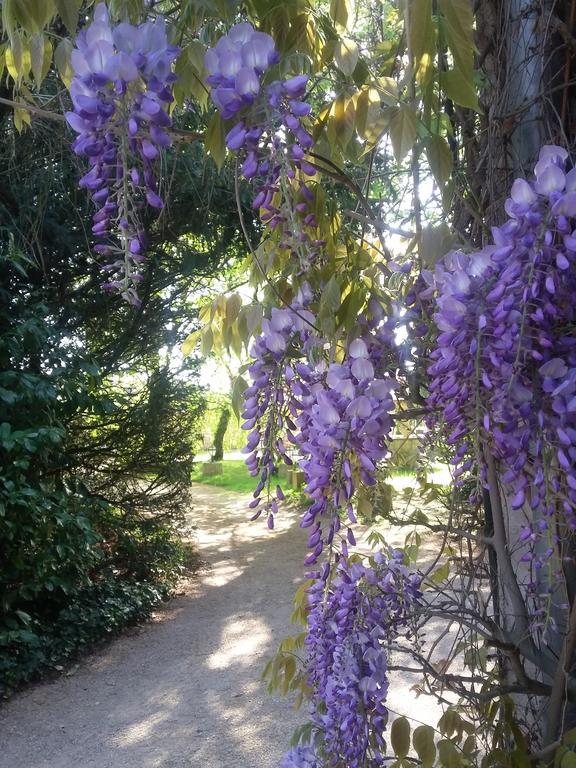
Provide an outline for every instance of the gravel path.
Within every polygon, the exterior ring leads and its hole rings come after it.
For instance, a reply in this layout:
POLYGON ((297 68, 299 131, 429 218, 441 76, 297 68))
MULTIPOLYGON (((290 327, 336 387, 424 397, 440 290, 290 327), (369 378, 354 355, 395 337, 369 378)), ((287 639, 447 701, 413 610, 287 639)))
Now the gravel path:
POLYGON ((195 486, 191 522, 197 526, 197 543, 200 555, 210 566, 183 594, 158 611, 153 622, 130 633, 83 660, 75 674, 38 685, 14 697, 0 711, 0 768, 276 768, 300 717, 285 698, 268 695, 259 675, 283 636, 290 633, 291 598, 301 577, 305 539, 292 512, 279 516, 277 528, 270 533, 263 522, 247 523, 245 498, 206 486, 195 486))

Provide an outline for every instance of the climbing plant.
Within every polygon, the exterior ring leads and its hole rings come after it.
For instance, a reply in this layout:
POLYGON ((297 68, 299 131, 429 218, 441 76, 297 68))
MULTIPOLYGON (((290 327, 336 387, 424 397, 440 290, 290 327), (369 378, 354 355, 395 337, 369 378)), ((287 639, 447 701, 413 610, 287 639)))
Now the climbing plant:
MULTIPOLYGON (((112 2, 86 9, 76 2, 42 3, 15 1, 3 4, 4 58, 16 128, 53 116, 37 92, 53 61, 72 100, 65 119, 78 135, 73 147, 91 166, 81 179, 97 207, 92 231, 112 289, 137 308, 141 302, 136 285, 146 279, 147 208, 170 207, 170 194, 160 166, 171 144, 201 141, 234 192, 238 225, 245 238, 245 271, 252 302, 239 290, 207 300, 199 312, 203 325, 184 341, 183 351, 222 349, 251 358, 234 385, 233 400, 246 432, 246 463, 256 482, 249 513, 272 528, 285 500, 275 478, 279 465, 299 461, 309 501, 300 522, 309 532, 304 584, 295 601, 304 632, 284 641, 267 671, 271 687, 297 691, 311 715, 281 765, 364 768, 418 761, 422 766, 572 761, 575 646, 573 548, 576 449, 574 319, 573 313, 576 189, 566 138, 559 131, 540 136, 531 169, 514 164, 518 142, 496 148, 477 139, 498 92, 494 70, 481 70, 494 52, 476 48, 483 36, 468 0, 407 0, 401 3, 316 3, 261 0, 241 4, 112 2), (378 468, 386 463, 395 422, 422 417, 427 425, 422 452, 447 454, 453 474, 446 516, 436 521, 424 512, 399 521, 409 527, 404 550, 394 550, 375 534, 373 555, 356 546, 357 518, 374 502, 378 468), (423 691, 436 697, 446 710, 436 728, 399 718, 388 728, 389 673, 396 668, 420 673, 423 691), (474 178, 486 164, 495 173, 490 152, 516 176, 503 200, 483 199, 474 178), (426 632, 436 618, 446 623, 452 636, 447 658, 438 658, 438 643, 426 632), (433 563, 422 555, 422 528, 439 538, 433 563), (57 14, 74 39, 53 29, 57 14), (453 213, 456 233, 443 221, 453 213)), ((555 83, 564 96, 563 131, 571 114, 571 62, 567 57, 563 78, 540 67, 540 84, 555 83)), ((571 45, 574 14, 564 3, 546 11, 549 23, 571 45)), ((518 17, 504 16, 525 34, 534 11, 518 8, 518 17)), ((497 119, 532 120, 531 103, 497 119)), ((497 3, 479 3, 478 18, 507 11, 497 3)), ((550 41, 530 28, 543 57, 550 41)))

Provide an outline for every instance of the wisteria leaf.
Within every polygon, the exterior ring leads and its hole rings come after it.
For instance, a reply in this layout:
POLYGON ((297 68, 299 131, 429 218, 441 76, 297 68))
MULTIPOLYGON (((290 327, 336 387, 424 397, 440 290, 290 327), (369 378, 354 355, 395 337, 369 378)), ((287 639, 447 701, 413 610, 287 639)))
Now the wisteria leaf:
POLYGON ((71 64, 71 53, 73 49, 73 45, 71 41, 65 38, 64 37, 57 46, 54 53, 54 62, 59 75, 66 87, 69 88, 74 73, 71 64))
POLYGON ((79 11, 82 4, 82 0, 54 0, 56 10, 70 34, 75 35, 78 25, 79 15, 79 11))
POLYGON ((207 128, 205 140, 205 149, 212 157, 218 169, 221 169, 224 162, 226 152, 226 148, 224 130, 222 119, 218 113, 214 113, 210 119, 207 128))
POLYGON ((443 565, 438 568, 430 575, 430 579, 436 584, 439 584, 443 582, 448 578, 450 571, 450 564, 447 560, 443 565))
POLYGON ((354 71, 359 59, 359 49, 357 43, 349 38, 342 38, 336 45, 334 54, 334 58, 337 68, 346 76, 350 76, 354 71))
POLYGON ((410 42, 413 59, 414 73, 418 82, 423 83, 427 82, 433 70, 434 42, 434 29, 432 15, 432 0, 412 0, 410 4, 410 42))
POLYGON ((189 356, 194 350, 202 334, 202 328, 189 334, 183 342, 181 346, 181 350, 184 357, 189 356))
POLYGON ((462 106, 476 111, 480 111, 477 92, 472 81, 463 75, 462 71, 458 69, 452 69, 445 72, 440 73, 440 85, 446 95, 456 103, 462 106))
POLYGON ((436 755, 436 748, 434 740, 434 730, 431 726, 421 725, 414 729, 412 740, 415 750, 422 763, 422 768, 432 768, 436 755))
POLYGON ((395 756, 399 758, 403 758, 407 756, 410 748, 410 735, 411 729, 409 721, 404 717, 400 717, 394 721, 391 727, 390 737, 391 743, 395 756))
POLYGON ((390 136, 396 160, 400 162, 413 147, 416 139, 417 129, 417 120, 415 111, 409 104, 403 104, 393 111, 393 115, 390 121, 390 136))
POLYGON ((351 15, 351 4, 349 0, 331 0, 330 7, 330 15, 338 31, 342 32, 347 29, 349 19, 351 15))
POLYGON ((446 140, 442 137, 438 135, 433 135, 428 137, 425 143, 426 153, 430 167, 438 185, 441 186, 447 182, 450 177, 452 171, 453 161, 451 150, 446 140))
POLYGON ((233 383, 231 395, 231 401, 232 407, 237 418, 239 421, 242 408, 242 396, 244 391, 248 386, 248 382, 241 376, 237 376, 233 383))

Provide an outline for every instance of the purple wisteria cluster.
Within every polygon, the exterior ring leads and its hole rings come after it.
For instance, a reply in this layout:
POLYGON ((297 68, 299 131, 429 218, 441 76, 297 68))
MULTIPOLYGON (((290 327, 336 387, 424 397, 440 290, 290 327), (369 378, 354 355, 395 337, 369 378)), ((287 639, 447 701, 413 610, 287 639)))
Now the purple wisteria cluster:
POLYGON ((212 86, 211 95, 223 118, 236 120, 226 136, 227 147, 242 156, 242 173, 246 179, 257 179, 253 207, 258 211, 262 221, 279 233, 278 246, 296 258, 302 270, 315 260, 325 243, 317 237, 317 221, 313 206, 315 196, 307 178, 316 175, 316 170, 306 156, 315 142, 301 121, 312 112, 310 105, 304 100, 308 79, 307 75, 297 75, 282 81, 264 82, 266 73, 280 59, 273 40, 268 34, 257 31, 247 22, 235 26, 206 53, 205 62, 210 75, 206 81, 212 86))
POLYGON ((322 764, 314 746, 306 744, 299 744, 286 752, 278 768, 322 768, 322 764))
POLYGON ((316 341, 311 331, 314 327, 315 317, 307 308, 311 298, 309 286, 303 285, 289 308, 281 309, 273 308, 269 319, 263 319, 261 335, 255 339, 250 351, 253 361, 248 370, 252 383, 244 392, 243 429, 249 432, 243 452, 249 454, 245 462, 253 476, 260 476, 250 507, 255 510, 252 519, 256 519, 266 510, 268 527, 274 528, 274 516, 278 510, 278 502, 284 498, 281 488, 274 480, 279 463, 294 464, 285 437, 294 444, 295 420, 299 412, 299 405, 292 394, 287 370, 292 372, 288 362, 310 350, 316 341))
POLYGON ((566 172, 567 151, 557 146, 544 146, 535 169, 535 181, 515 180, 505 207, 510 219, 493 231, 493 243, 475 254, 451 253, 433 274, 426 275, 429 286, 420 297, 436 296, 435 322, 440 332, 429 370, 431 427, 440 421, 449 444, 456 446, 455 462, 463 472, 476 461, 485 480, 484 455, 476 453, 483 444, 502 467, 501 479, 509 487, 512 509, 530 508, 537 522, 524 528, 523 541, 543 540, 542 554, 526 553, 537 570, 552 553, 557 539, 554 518, 576 530, 576 276, 576 169, 566 172))
POLYGON ((168 43, 164 20, 160 17, 137 26, 125 22, 112 27, 106 4, 96 5, 93 23, 79 32, 71 59, 74 73, 70 89, 74 110, 66 114, 67 121, 78 134, 72 147, 77 154, 88 158, 92 168, 80 179, 80 185, 90 191, 98 209, 93 220, 93 234, 106 241, 95 246, 96 252, 110 259, 103 269, 110 275, 103 288, 120 292, 129 303, 139 304, 136 285, 142 278, 138 268, 143 261, 146 244, 140 212, 145 202, 155 210, 163 207, 153 166, 161 150, 171 144, 167 128, 172 124, 167 109, 172 100, 172 85, 175 79, 171 68, 179 49, 168 43))
MULTIPOLYGON (((384 364, 383 350, 391 348, 384 328, 374 332, 368 332, 352 341, 342 362, 322 366, 300 363, 296 369, 300 375, 292 381, 292 391, 301 407, 297 422, 299 430, 294 437, 302 457, 300 464, 305 476, 305 491, 313 502, 302 517, 301 526, 310 528, 308 543, 311 551, 305 561, 309 566, 317 561, 326 545, 331 545, 341 526, 341 512, 345 511, 350 523, 356 522, 352 501, 359 484, 374 485, 377 462, 388 455, 387 445, 393 425, 391 414, 395 407, 392 394, 397 383, 384 364)), ((348 525, 342 545, 345 554, 348 544, 356 544, 352 528, 348 525)))
POLYGON ((309 591, 308 633, 305 640, 307 681, 311 689, 311 720, 321 737, 322 766, 326 768, 344 765, 348 768, 378 768, 384 764, 385 741, 384 736, 388 714, 386 703, 388 687, 388 644, 402 633, 408 631, 416 608, 421 597, 419 576, 411 573, 403 563, 403 553, 398 550, 378 553, 366 563, 341 558, 331 581, 327 585, 318 579, 309 591))
MULTIPOLYGON (((393 330, 389 324, 383 323, 374 328, 364 325, 364 333, 352 341, 342 362, 324 362, 326 342, 316 331, 314 315, 306 308, 312 297, 308 286, 304 284, 290 308, 272 310, 271 318, 263 321, 262 333, 255 341, 250 351, 254 361, 248 369, 253 383, 244 392, 243 428, 249 432, 244 452, 249 453, 246 463, 252 474, 260 478, 250 505, 255 510, 254 519, 266 511, 269 527, 273 525, 282 491, 274 486, 273 478, 279 463, 293 464, 292 452, 299 454, 299 465, 305 476, 305 490, 312 503, 303 516, 301 526, 310 529, 308 544, 311 550, 305 561, 308 566, 316 563, 326 546, 332 544, 341 527, 342 513, 354 524, 353 498, 359 484, 373 485, 377 462, 387 456, 387 444, 393 423, 391 414, 395 407, 392 394, 397 382, 389 372, 390 356, 394 354, 393 330)), ((346 525, 345 535, 341 535, 339 548, 346 554, 348 544, 356 544, 352 528, 346 525)))

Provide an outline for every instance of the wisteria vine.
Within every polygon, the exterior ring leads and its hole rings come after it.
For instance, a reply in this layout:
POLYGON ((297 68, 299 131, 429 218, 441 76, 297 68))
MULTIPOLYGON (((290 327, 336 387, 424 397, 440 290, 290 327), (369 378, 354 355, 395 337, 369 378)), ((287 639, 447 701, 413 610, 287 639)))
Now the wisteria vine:
POLYGON ((435 322, 440 331, 430 367, 429 428, 441 431, 455 450, 454 462, 459 473, 478 465, 481 480, 487 487, 486 462, 488 454, 502 466, 501 480, 508 489, 512 511, 531 509, 532 520, 523 528, 519 539, 531 545, 523 557, 537 572, 556 550, 563 530, 576 530, 576 270, 576 170, 565 171, 567 152, 559 146, 545 146, 541 150, 534 181, 516 179, 505 207, 510 219, 493 231, 493 242, 474 254, 452 253, 430 273, 423 274, 429 285, 419 296, 425 300, 435 295, 435 322))
MULTIPOLYGON (((358 563, 348 549, 356 544, 354 500, 358 488, 374 484, 377 463, 387 456, 395 406, 392 392, 397 387, 398 349, 394 339, 395 319, 385 317, 376 301, 359 318, 355 334, 348 344, 336 345, 320 333, 312 307, 319 299, 305 280, 288 306, 272 308, 250 350, 252 361, 248 369, 252 382, 244 392, 243 428, 247 431, 246 464, 258 481, 251 504, 253 520, 264 514, 271 529, 283 494, 276 480, 278 464, 297 461, 305 480, 304 489, 311 502, 300 523, 309 530, 307 567, 320 567, 307 573, 313 581, 309 596, 306 668, 311 695, 311 720, 320 737, 313 745, 299 744, 284 757, 282 767, 339 765, 343 759, 350 768, 381 765, 387 714, 386 644, 401 630, 419 597, 419 580, 407 572, 401 552, 378 556, 371 565, 358 563)), ((315 196, 308 181, 317 171, 306 155, 314 141, 302 123, 311 110, 303 99, 309 78, 301 75, 265 83, 266 72, 279 61, 272 38, 245 24, 237 25, 205 55, 213 99, 223 118, 236 120, 226 137, 228 148, 241 154, 243 177, 256 180, 253 205, 270 231, 281 232, 276 247, 288 250, 302 272, 320 267, 323 242, 316 234, 317 221, 312 208, 315 196)))
POLYGON ((277 247, 296 258, 303 272, 318 259, 326 242, 318 237, 314 205, 315 195, 308 182, 316 173, 316 168, 307 154, 314 145, 313 137, 302 123, 312 110, 304 98, 309 76, 301 74, 282 80, 265 81, 267 74, 280 59, 273 40, 269 35, 255 30, 249 23, 243 23, 235 26, 206 53, 205 62, 210 75, 207 82, 212 86, 211 96, 224 119, 236 118, 234 124, 225 137, 229 149, 238 152, 242 161, 241 172, 244 177, 255 181, 256 187, 252 205, 267 226, 278 233, 277 247))
POLYGON ((170 145, 168 104, 172 103, 173 63, 180 49, 169 44, 163 17, 137 26, 124 22, 112 27, 106 4, 100 2, 95 9, 93 22, 78 34, 71 58, 74 75, 70 89, 74 110, 66 114, 67 122, 78 134, 73 146, 74 152, 89 159, 91 169, 80 179, 80 186, 88 188, 98 209, 93 219, 92 233, 102 241, 95 246, 95 252, 110 259, 102 268, 109 275, 102 288, 118 292, 132 304, 139 305, 136 286, 143 279, 139 269, 144 259, 146 240, 141 213, 145 203, 157 210, 163 207, 153 166, 162 149, 170 145))

